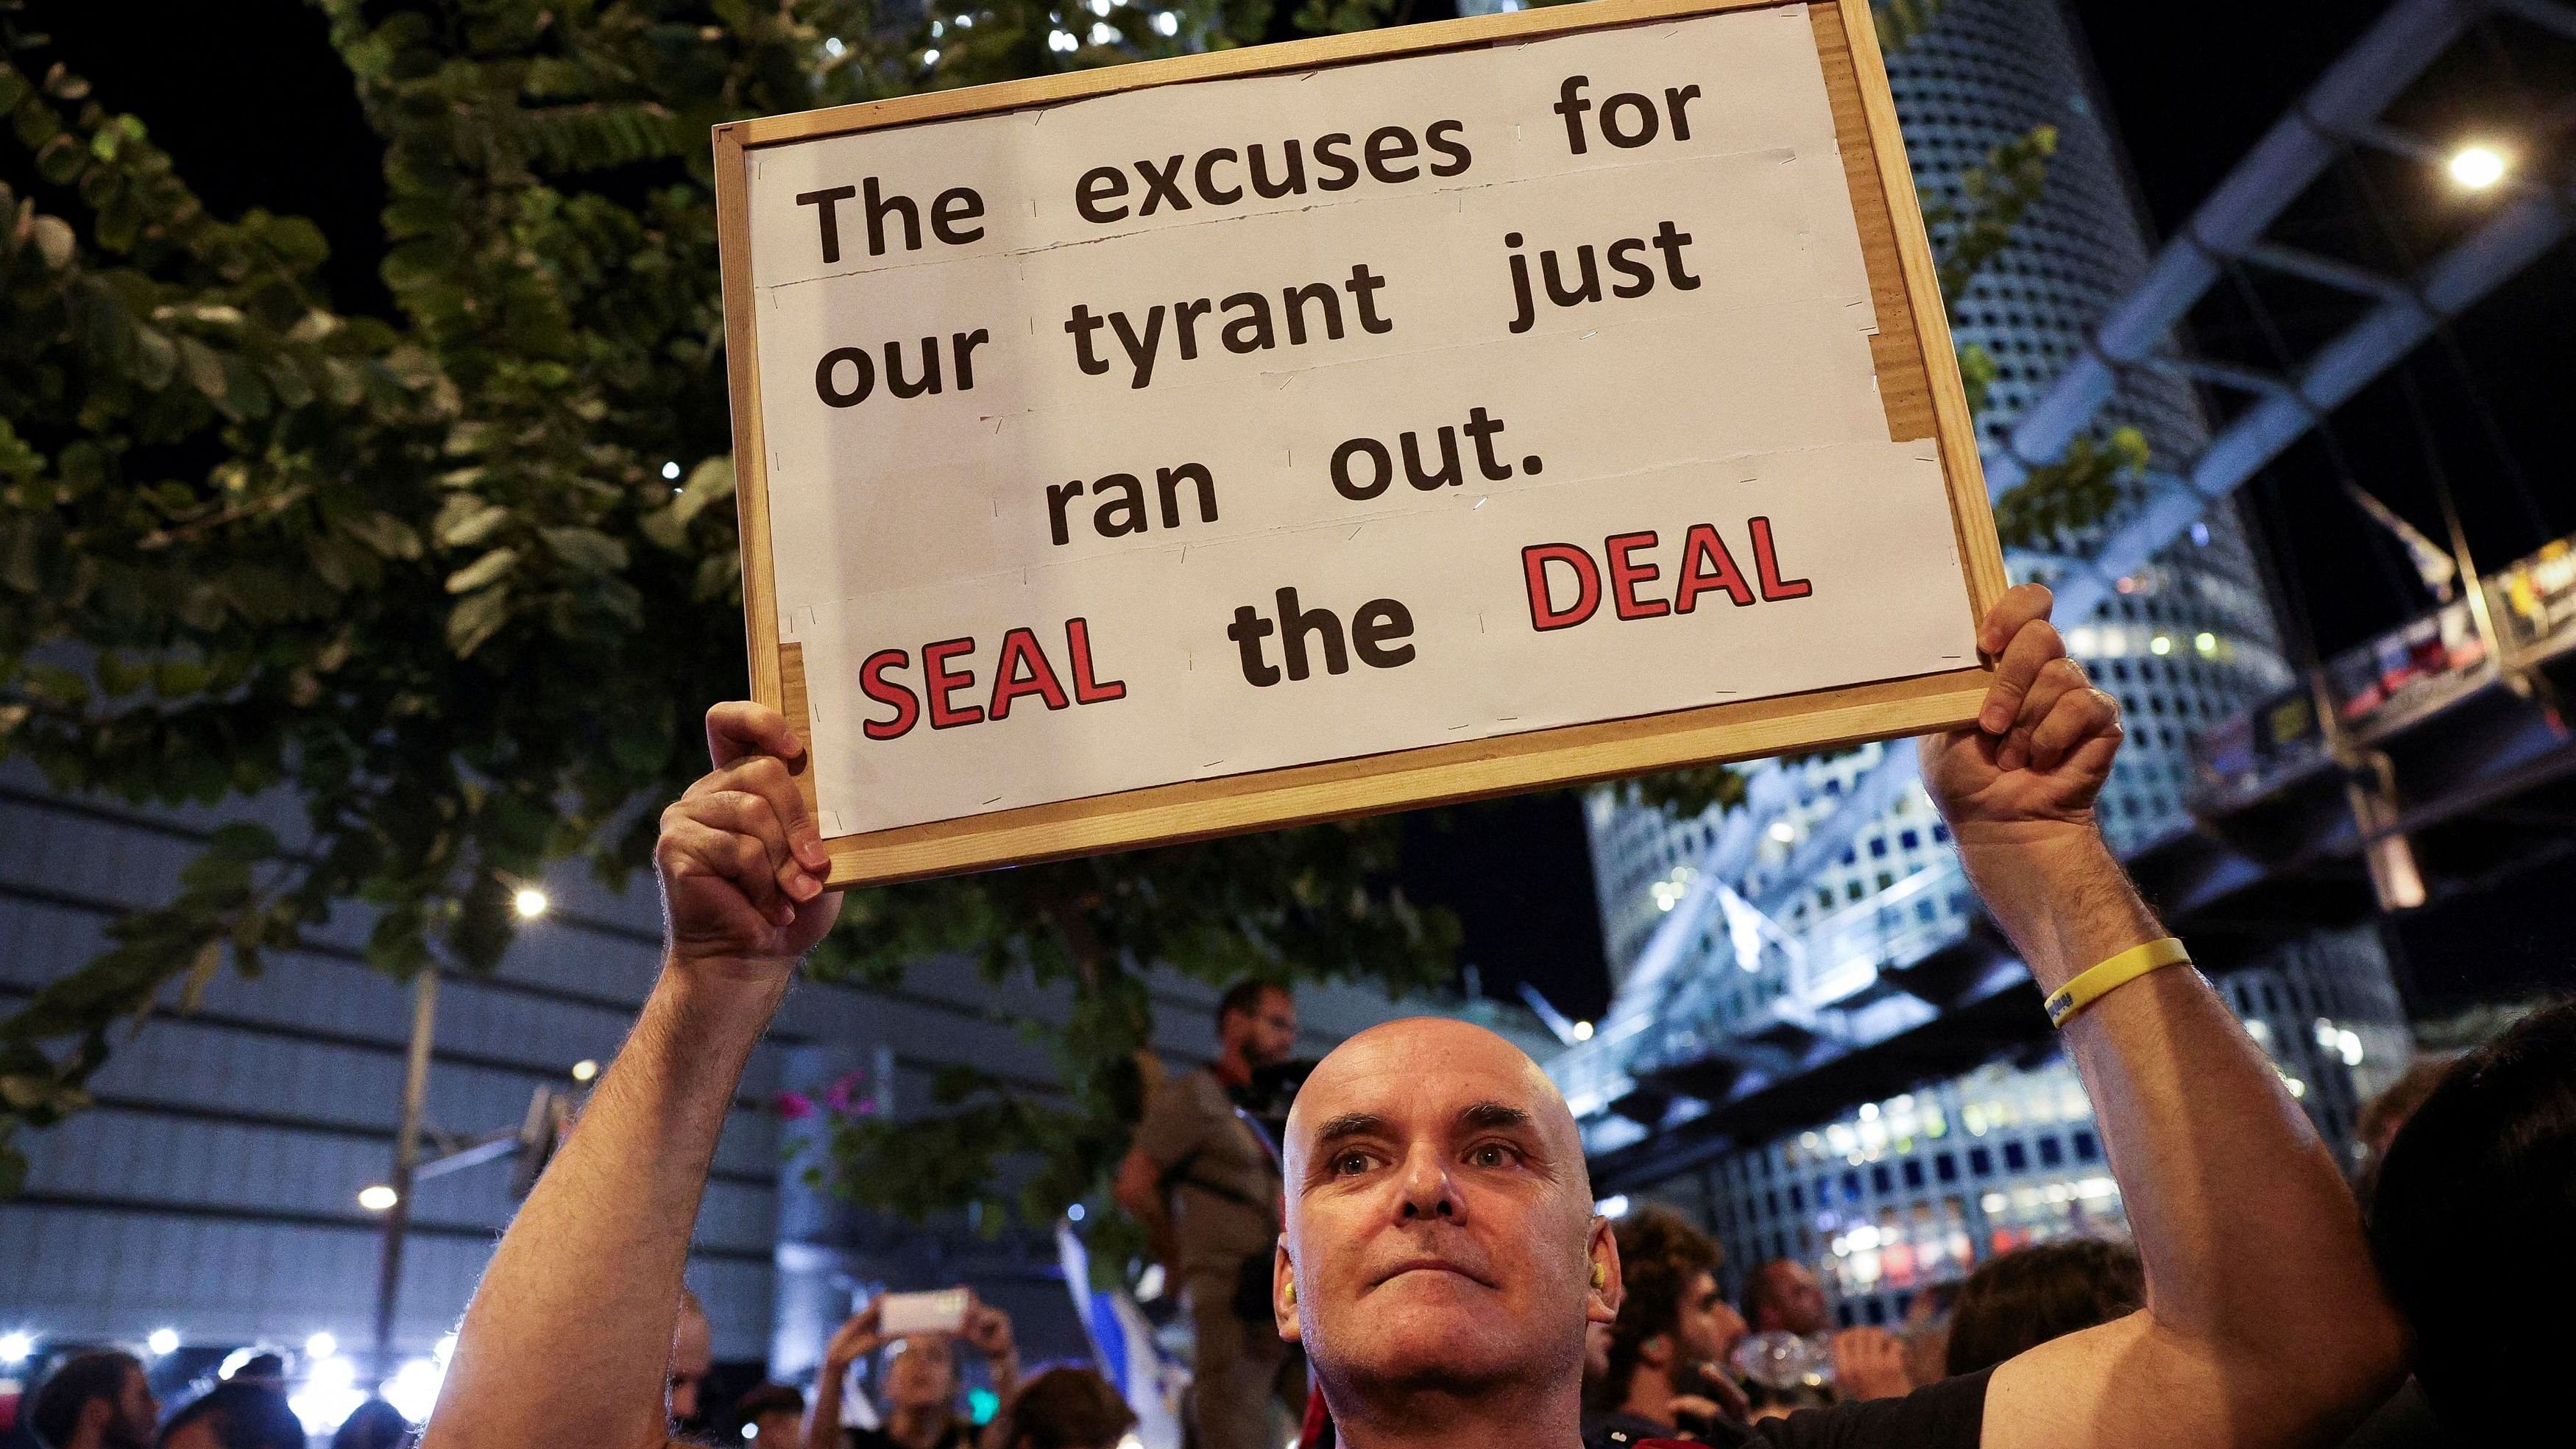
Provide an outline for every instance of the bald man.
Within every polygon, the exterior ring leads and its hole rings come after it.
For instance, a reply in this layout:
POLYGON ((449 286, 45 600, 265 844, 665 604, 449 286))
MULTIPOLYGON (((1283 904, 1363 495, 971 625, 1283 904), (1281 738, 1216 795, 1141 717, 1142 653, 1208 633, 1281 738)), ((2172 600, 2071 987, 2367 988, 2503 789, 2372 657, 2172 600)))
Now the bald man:
MULTIPOLYGON (((2329 1441, 2392 1386, 2403 1350, 2338 1170, 2264 1057, 2195 972, 2169 967, 2118 987, 2071 1021, 2063 1038, 2092 1098, 2148 1276, 2145 1310, 1906 1397, 1811 1411, 1758 1427, 1763 1443, 1848 1449, 2144 1449, 2179 1444, 2263 1449, 2329 1441)), ((1363 1032, 1324 1060, 1296 1100, 1285 1146, 1285 1219, 1272 1274, 1275 1329, 1303 1346, 1350 1449, 1576 1449, 1587 1326, 1613 1321, 1622 1290, 1615 1243, 1594 1202, 1571 1114, 1543 1072, 1500 1038, 1456 1022, 1426 1019, 1363 1032)), ((801 957, 839 909, 818 882, 828 860, 786 767, 802 749, 775 711, 731 703, 709 713, 714 769, 665 814, 658 855, 671 941, 662 976, 583 1120, 513 1222, 470 1306, 426 1446, 519 1448, 575 1422, 606 1447, 659 1445, 681 1267, 716 1138, 743 1065, 801 957)), ((2008 593, 1980 631, 1997 676, 1975 727, 1924 741, 1923 780, 1950 823, 1968 873, 2044 991, 2163 931, 2130 888, 2094 826, 2091 807, 2119 743, 2117 708, 2065 655, 2041 588, 2008 593)))

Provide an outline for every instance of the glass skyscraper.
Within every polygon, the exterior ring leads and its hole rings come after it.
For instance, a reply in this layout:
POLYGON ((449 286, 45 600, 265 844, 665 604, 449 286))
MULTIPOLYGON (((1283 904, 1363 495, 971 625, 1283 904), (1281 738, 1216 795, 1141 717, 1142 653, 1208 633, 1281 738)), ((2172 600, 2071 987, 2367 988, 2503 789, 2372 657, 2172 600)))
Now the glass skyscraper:
MULTIPOLYGON (((2026 1069, 1993 1066, 1719 1160, 1659 1194, 1698 1204, 1727 1244, 1736 1271, 1773 1256, 1808 1259, 1839 1292, 1846 1321, 1886 1321, 1919 1285, 1956 1278, 1981 1257, 2025 1241, 2122 1227, 2119 1202, 2072 1071, 2054 1059, 2026 1069)), ((2149 265, 2147 229, 2095 91, 2081 40, 2055 0, 1946 0, 1932 26, 1888 62, 1915 178, 1929 209, 1996 146, 2047 124, 2059 137, 2044 196, 1952 310, 1957 340, 1984 348, 1998 366, 1977 426, 1991 451, 2149 265)), ((2124 853, 2189 825, 2183 801, 2195 733, 2292 680, 2247 542, 2223 503, 2088 619, 2062 620, 2071 650, 2123 703, 2128 739, 2100 808, 2107 834, 2124 853)), ((1735 855, 1723 926, 1702 930, 1663 971, 1692 977, 1702 1033, 1734 1030, 1795 989, 1784 970, 1765 968, 1760 940, 1843 940, 1863 917, 1882 942, 1892 923, 1928 943, 1956 936, 1973 907, 1941 824, 1918 787, 1908 786, 1830 858, 1801 847, 1896 742, 1797 765, 1759 817, 1753 850, 1735 855)), ((2348 1136, 2357 1100, 2405 1063, 2403 1019, 2377 939, 2368 930, 2303 939, 2221 983, 2331 1137, 2348 1136)), ((1711 860, 1723 816, 1678 821, 1622 803, 1615 787, 1595 792, 1587 812, 1604 935, 1615 980, 1624 980, 1711 860)), ((2139 427, 2161 468, 2187 461, 2207 443, 2206 423, 2183 377, 2136 368, 2098 425, 2139 427)), ((2071 562, 2061 554, 2017 551, 2007 559, 2015 579, 2048 580, 2071 562)))

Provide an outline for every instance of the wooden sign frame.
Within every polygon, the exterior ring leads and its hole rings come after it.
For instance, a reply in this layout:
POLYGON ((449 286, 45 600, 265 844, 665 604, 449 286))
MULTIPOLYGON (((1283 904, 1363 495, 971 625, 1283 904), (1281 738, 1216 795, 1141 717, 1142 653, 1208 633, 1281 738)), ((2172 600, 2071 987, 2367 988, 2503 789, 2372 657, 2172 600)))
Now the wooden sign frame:
MULTIPOLYGON (((1993 674, 1980 667, 1148 787, 831 838, 829 885, 839 889, 1272 828, 1961 726, 1974 718, 1993 674)), ((1340 65, 1740 10, 1778 8, 1785 0, 1593 0, 1563 6, 1213 52, 725 124, 714 131, 723 295, 752 691, 811 741, 801 646, 780 643, 770 548, 767 465, 753 318, 747 155, 763 148, 868 130, 1046 105, 1159 86, 1340 65)), ((1812 0, 1809 9, 1879 325, 1870 345, 1892 442, 1936 439, 1971 610, 1978 620, 2007 586, 1975 437, 1868 0, 1812 0)), ((815 804, 810 770, 802 776, 809 809, 815 804)))

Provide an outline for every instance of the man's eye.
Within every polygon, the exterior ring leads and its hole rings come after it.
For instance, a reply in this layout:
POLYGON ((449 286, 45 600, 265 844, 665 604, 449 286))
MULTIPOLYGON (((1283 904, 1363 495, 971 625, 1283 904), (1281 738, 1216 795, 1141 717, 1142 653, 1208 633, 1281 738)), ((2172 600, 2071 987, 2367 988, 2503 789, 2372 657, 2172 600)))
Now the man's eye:
POLYGON ((1506 1145, 1490 1143, 1475 1148, 1470 1155, 1470 1163, 1482 1167, 1500 1167, 1510 1165, 1516 1158, 1516 1154, 1506 1145))
POLYGON ((1340 1154, 1334 1161, 1334 1172, 1343 1175, 1352 1175, 1365 1171, 1369 1163, 1369 1159, 1366 1153, 1353 1151, 1340 1154))

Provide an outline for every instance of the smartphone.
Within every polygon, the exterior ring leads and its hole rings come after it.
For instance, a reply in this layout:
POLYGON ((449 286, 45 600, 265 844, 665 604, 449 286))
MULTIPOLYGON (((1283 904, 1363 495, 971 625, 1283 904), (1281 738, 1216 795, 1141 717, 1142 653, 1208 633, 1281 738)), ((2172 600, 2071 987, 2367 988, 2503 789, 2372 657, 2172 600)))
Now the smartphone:
POLYGON ((920 1292, 890 1292, 882 1296, 878 1331, 891 1336, 902 1336, 921 1333, 955 1333, 963 1327, 969 1304, 969 1291, 961 1287, 943 1290, 920 1292))

